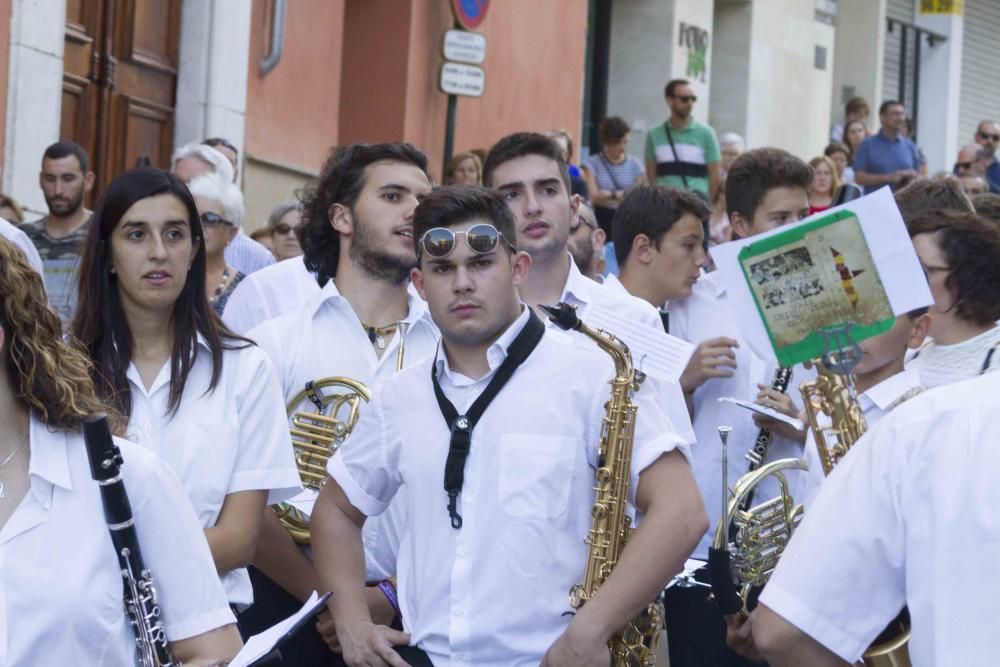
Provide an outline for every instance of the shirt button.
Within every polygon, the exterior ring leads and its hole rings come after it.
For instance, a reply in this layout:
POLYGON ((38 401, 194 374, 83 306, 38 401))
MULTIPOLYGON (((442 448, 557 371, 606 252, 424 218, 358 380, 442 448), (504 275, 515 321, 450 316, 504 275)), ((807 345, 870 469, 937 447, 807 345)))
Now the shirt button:
POLYGON ((457 556, 461 558, 464 558, 468 556, 468 551, 465 547, 461 547, 457 549, 457 556))
MULTIPOLYGON (((465 610, 461 607, 457 607, 454 611, 455 615, 460 617, 464 616, 465 612, 465 610)), ((459 654, 457 657, 460 659, 464 659, 464 654, 459 654)))
POLYGON ((152 426, 150 422, 146 422, 142 425, 145 430, 149 430, 153 427, 152 426))

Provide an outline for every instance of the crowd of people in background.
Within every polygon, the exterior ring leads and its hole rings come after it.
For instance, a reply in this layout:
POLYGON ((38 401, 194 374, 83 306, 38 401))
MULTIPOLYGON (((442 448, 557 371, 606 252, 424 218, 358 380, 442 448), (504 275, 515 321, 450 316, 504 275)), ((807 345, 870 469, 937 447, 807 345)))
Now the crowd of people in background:
MULTIPOLYGON (((715 244, 758 236, 886 186, 891 189, 934 303, 901 316, 865 350, 858 383, 872 424, 905 399, 904 364, 929 388, 963 382, 964 405, 920 399, 899 413, 912 419, 934 413, 969 428, 946 432, 951 445, 986 448, 955 460, 943 481, 879 456, 850 461, 860 480, 910 476, 941 494, 985 495, 996 484, 950 482, 1000 467, 960 465, 996 455, 981 415, 996 411, 998 379, 974 379, 1000 367, 1000 122, 984 119, 949 171, 930 174, 902 102, 883 101, 873 134, 866 100, 850 99, 821 156, 796 156, 695 121, 692 83, 678 78, 664 88, 667 118, 647 131, 641 158, 628 150, 632 128, 621 116, 607 116, 596 126, 597 143, 583 156, 566 129, 511 133, 490 148, 459 152, 433 177, 421 149, 401 142, 335 147, 317 177, 249 234, 236 145, 216 136, 177 148, 166 171, 142 165, 117 176, 88 210, 95 179, 86 150, 63 140, 42 151, 39 183, 49 213, 29 222, 15 199, 0 194, 0 442, 11 442, 8 490, 34 508, 30 485, 60 488, 52 514, 70 518, 74 497, 97 509, 96 491, 71 488, 66 475, 85 476, 83 458, 62 452, 88 413, 103 407, 134 444, 123 448, 131 468, 150 479, 152 501, 137 508, 167 525, 162 541, 183 540, 190 576, 155 558, 172 588, 164 603, 173 652, 182 659, 225 660, 247 638, 293 612, 314 589, 334 591, 326 611, 286 649, 290 664, 407 664, 514 664, 607 665, 608 640, 654 596, 664 602, 672 667, 745 666, 767 657, 774 664, 826 664, 833 654, 854 662, 879 623, 856 611, 876 599, 897 611, 909 590, 898 569, 951 542, 933 532, 970 533, 944 513, 911 544, 897 528, 904 509, 926 518, 928 498, 866 497, 878 483, 815 480, 816 513, 753 616, 725 616, 703 590, 718 573, 697 567, 686 586, 665 586, 689 557, 707 560, 722 501, 718 426, 731 424, 733 459, 741 461, 767 430, 772 456, 800 456, 808 445, 808 431, 721 400, 739 395, 792 418, 803 414, 801 401, 768 381, 786 371, 794 388, 818 371, 756 357, 734 315, 736 305, 707 251, 715 244), (582 318, 604 316, 612 333, 695 350, 677 380, 649 374, 634 400, 628 503, 642 518, 620 555, 632 578, 611 575, 582 609, 566 609, 566 592, 584 569, 595 469, 612 363, 596 351, 579 349, 539 318, 545 304, 571 303, 582 318), (305 548, 269 508, 302 493, 285 407, 302 395, 323 409, 318 382, 346 379, 361 383, 364 408, 325 467, 305 548), (848 587, 871 566, 886 573, 868 587, 848 587), (836 492, 853 511, 839 515, 827 499, 836 492), (455 488, 453 459, 465 439, 455 488), (856 637, 838 632, 860 617, 856 637), (447 460, 444 498, 438 462, 447 460), (167 501, 184 505, 171 520, 167 501)), ((49 605, 102 628, 70 637, 57 648, 87 663, 105 637, 124 655, 131 648, 118 606, 87 599, 121 591, 114 564, 102 569, 99 549, 84 550, 107 586, 77 584, 80 599, 49 605)), ((913 576, 935 589, 914 596, 911 611, 932 639, 915 638, 914 653, 931 665, 956 622, 934 627, 933 601, 960 615, 964 610, 933 576, 913 576)), ((41 655, 62 615, 40 622, 12 619, 15 656, 41 655)), ((69 533, 58 551, 21 539, 24 553, 71 553, 69 533)), ((954 651, 975 652, 991 635, 970 632, 954 651)), ((983 594, 975 618, 986 618, 993 595, 983 594)), ((18 590, 13 597, 24 607, 36 592, 18 590)), ((933 443, 915 429, 906 442, 933 443)), ((996 518, 977 516, 996 536, 996 518)), ((3 522, 17 509, 0 504, 3 522)), ((33 567, 23 554, 14 567, 33 567)))

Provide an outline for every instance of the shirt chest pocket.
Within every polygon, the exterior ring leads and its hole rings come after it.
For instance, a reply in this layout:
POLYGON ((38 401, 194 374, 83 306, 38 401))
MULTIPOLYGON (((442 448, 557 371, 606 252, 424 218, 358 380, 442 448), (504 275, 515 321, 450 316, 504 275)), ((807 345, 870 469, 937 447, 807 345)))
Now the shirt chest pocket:
POLYGON ((207 527, 215 524, 230 483, 235 463, 237 444, 237 434, 232 427, 220 422, 200 421, 188 423, 183 430, 184 443, 164 443, 167 448, 175 445, 183 449, 178 474, 191 499, 202 525, 207 527))
POLYGON ((501 436, 499 451, 499 481, 498 494, 500 507, 509 515, 527 518, 555 518, 565 513, 577 470, 577 462, 581 453, 577 451, 581 446, 576 438, 562 436, 511 434, 501 436))

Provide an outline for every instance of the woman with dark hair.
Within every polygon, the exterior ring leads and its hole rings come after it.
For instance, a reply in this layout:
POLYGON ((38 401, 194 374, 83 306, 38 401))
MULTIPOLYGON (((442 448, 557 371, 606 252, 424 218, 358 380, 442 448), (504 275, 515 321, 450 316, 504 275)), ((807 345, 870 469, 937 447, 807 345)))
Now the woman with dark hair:
POLYGON ((936 210, 908 222, 908 229, 918 256, 927 276, 934 302, 930 308, 931 322, 929 334, 932 341, 924 345, 910 362, 920 373, 923 384, 930 387, 966 379, 1000 368, 1000 326, 996 325, 1000 317, 1000 231, 995 224, 976 214, 952 210, 936 210))
POLYGON ((82 255, 79 305, 71 332, 94 363, 93 375, 98 394, 128 419, 127 437, 157 454, 179 476, 195 507, 230 602, 241 609, 253 602, 246 566, 253 555, 265 505, 289 499, 300 490, 280 388, 269 360, 253 343, 230 332, 212 310, 205 291, 206 257, 203 230, 195 201, 183 183, 172 174, 152 168, 138 168, 123 173, 107 187, 96 206, 82 255))
POLYGON ((584 164, 584 173, 591 199, 600 228, 604 230, 608 238, 612 238, 612 221, 616 210, 627 192, 636 186, 647 184, 644 164, 636 157, 628 154, 627 150, 631 128, 621 117, 611 116, 602 120, 598 127, 598 137, 601 144, 601 151, 590 156, 584 164))
MULTIPOLYGON (((12 243, 0 238, 0 547, 0 589, 0 636, 6 637, 2 662, 9 665, 133 664, 136 642, 124 610, 122 577, 102 507, 100 491, 92 476, 81 432, 82 422, 88 415, 110 411, 113 424, 120 421, 94 392, 89 359, 63 342, 61 320, 48 306, 42 280, 12 243)), ((240 648, 240 640, 202 530, 180 483, 166 465, 136 445, 116 439, 123 458, 122 475, 130 497, 138 539, 158 593, 161 617, 173 657, 186 664, 211 664, 233 657, 240 648)))

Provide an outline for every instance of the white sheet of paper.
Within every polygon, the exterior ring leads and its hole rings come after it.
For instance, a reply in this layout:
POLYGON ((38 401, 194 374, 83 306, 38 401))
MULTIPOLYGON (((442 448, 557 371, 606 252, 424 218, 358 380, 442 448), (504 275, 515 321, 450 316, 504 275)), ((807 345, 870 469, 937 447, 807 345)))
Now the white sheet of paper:
POLYGON ((744 408, 790 425, 799 430, 804 429, 804 423, 800 420, 796 418, 790 417, 770 407, 761 405, 753 402, 739 399, 732 397, 719 397, 718 401, 732 403, 744 408))
POLYGON ((230 663, 228 667, 246 667, 261 658, 274 649, 280 639, 292 629, 298 621, 307 616, 321 604, 319 594, 314 591, 298 612, 264 631, 249 638, 245 645, 230 663))
POLYGON ((307 517, 311 516, 315 503, 318 497, 318 492, 311 489, 305 488, 287 502, 301 512, 307 517))
MULTIPOLYGON (((929 305, 933 302, 926 278, 889 187, 884 187, 873 193, 840 206, 822 211, 796 224, 802 224, 840 210, 851 210, 858 218, 895 316, 929 305)), ((742 239, 713 247, 710 252, 731 298, 734 319, 740 323, 742 335, 757 355, 765 360, 776 361, 776 357, 738 261, 738 253, 748 244, 790 229, 794 225, 786 225, 776 230, 748 239, 742 239)))
POLYGON ((624 319, 609 309, 594 305, 585 312, 584 322, 590 327, 602 329, 611 333, 622 340, 629 347, 635 368, 650 376, 662 381, 677 384, 695 349, 694 345, 656 328, 624 319))

